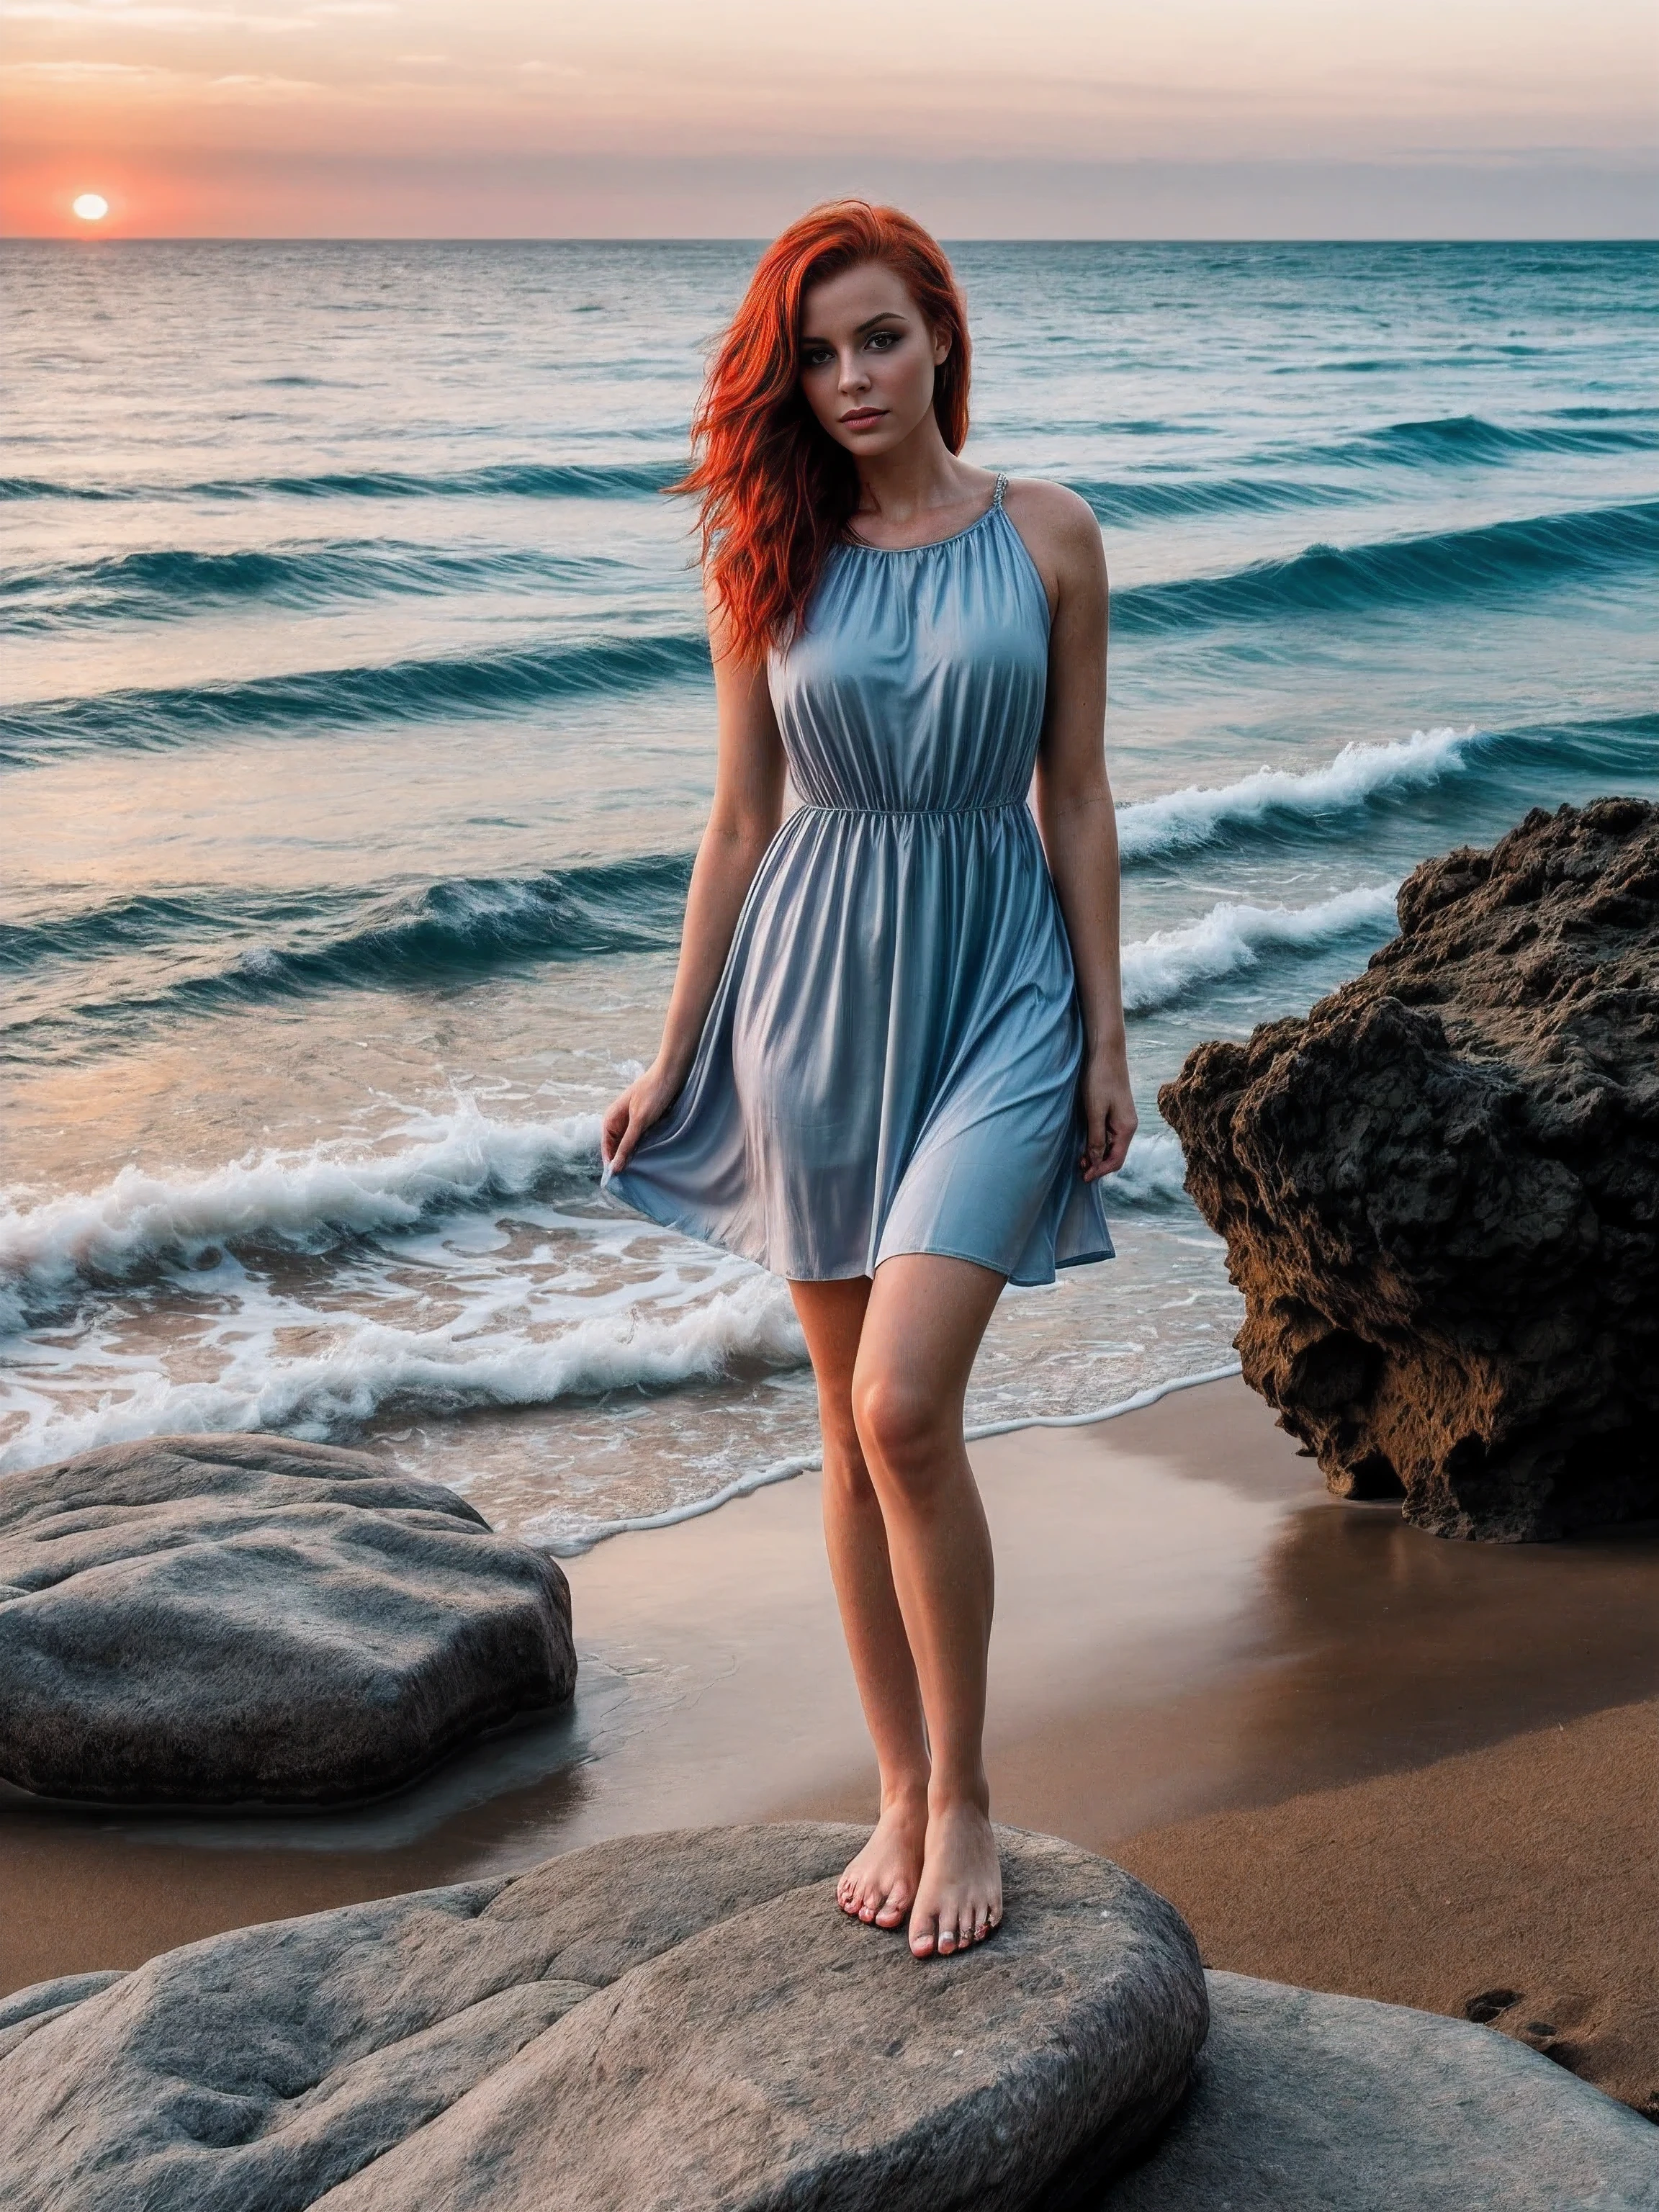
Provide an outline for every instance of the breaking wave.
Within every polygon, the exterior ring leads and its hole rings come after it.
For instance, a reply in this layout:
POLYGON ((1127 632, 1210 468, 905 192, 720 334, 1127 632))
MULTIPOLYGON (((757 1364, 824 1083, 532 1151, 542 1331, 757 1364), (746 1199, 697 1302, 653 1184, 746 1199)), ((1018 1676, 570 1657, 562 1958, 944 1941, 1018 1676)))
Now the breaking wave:
POLYGON ((1200 918, 1124 946, 1122 958, 1125 1011, 1146 1013, 1176 1003, 1197 988, 1256 966, 1266 954, 1311 952, 1358 933, 1393 933, 1398 884, 1358 887, 1303 908, 1267 907, 1240 902, 1219 902, 1200 918))
POLYGON ((1117 820, 1121 854, 1129 862, 1209 846, 1242 830, 1315 822, 1350 813, 1380 797, 1431 786, 1464 769, 1473 751, 1492 740, 1485 732, 1444 728, 1414 733, 1409 740, 1381 744, 1350 743, 1327 765, 1300 772, 1264 767, 1231 784, 1215 787, 1190 786, 1120 807, 1117 820))
POLYGON ((480 1334, 473 1316, 431 1331, 412 1331, 338 1316, 335 1345, 326 1352, 292 1359, 276 1355, 264 1334, 238 1352, 214 1381, 175 1382, 157 1373, 144 1374, 122 1401, 77 1413, 48 1416, 0 1451, 0 1469, 33 1465, 106 1444, 159 1434, 273 1431, 318 1440, 352 1434, 374 1418, 392 1415, 451 1416, 471 1410, 538 1406, 625 1389, 665 1389, 721 1376, 739 1364, 778 1370, 801 1366, 807 1355, 785 1284, 757 1274, 669 1316, 643 1316, 632 1310, 599 1316, 542 1340, 510 1329, 480 1334))
POLYGON ((538 1193, 572 1178, 598 1182, 599 1119, 591 1115, 545 1122, 497 1121, 465 1099, 448 1115, 428 1117, 433 1133, 398 1150, 375 1153, 325 1143, 300 1152, 266 1150, 201 1175, 158 1176, 128 1165, 100 1189, 29 1202, 19 1193, 0 1212, 0 1324, 14 1331, 63 1308, 79 1291, 130 1281, 224 1250, 283 1249, 314 1254, 367 1237, 407 1232, 447 1215, 538 1193))

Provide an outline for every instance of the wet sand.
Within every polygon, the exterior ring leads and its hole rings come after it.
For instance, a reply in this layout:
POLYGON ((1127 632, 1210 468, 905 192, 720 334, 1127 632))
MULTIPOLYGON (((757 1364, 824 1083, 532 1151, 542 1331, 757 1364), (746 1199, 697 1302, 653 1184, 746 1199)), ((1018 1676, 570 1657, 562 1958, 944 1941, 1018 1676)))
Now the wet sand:
POLYGON ((1659 2121, 1659 1700, 1581 1717, 1416 1770, 1306 1795, 1264 1809, 1221 1814, 1152 1831, 1128 1840, 1119 1858, 1177 1904, 1198 1935, 1207 1965, 1491 2021, 1659 2121))
MULTIPOLYGON (((1643 1785, 1642 1723, 1614 1717, 1659 1686, 1659 1534, 1514 1548, 1448 1544, 1406 1528, 1393 1508, 1338 1504, 1241 1382, 1176 1392, 1151 1408, 1083 1429, 1021 1431, 973 1448, 998 1550, 999 1595, 988 1750, 999 1816, 1114 1852, 1177 1896, 1214 1964, 1453 2009, 1488 1984, 1556 1992, 1548 2020, 1634 2099, 1659 2083, 1659 2024, 1633 2027, 1627 1962, 1653 1923, 1618 1868, 1643 1785), (1528 1797, 1527 1743, 1550 1732, 1570 1746, 1528 1797), (1529 1899, 1506 1949, 1486 1939, 1521 1881, 1529 1899), (1625 1729, 1618 1788, 1599 1784, 1607 1729, 1625 1729), (1520 1857, 1515 1803, 1551 1805, 1520 1857), (1447 1879, 1406 1891, 1431 1846, 1447 1879), (1589 2027, 1565 2017, 1578 1990, 1589 2027)), ((574 1712, 495 1739, 396 1799, 347 1813, 307 1816, 85 1813, 0 1795, 0 1992, 57 1972, 137 1963, 159 1949, 230 1926, 513 1867, 625 1830, 806 1814, 860 1818, 872 1807, 875 1784, 821 1553, 817 1478, 802 1476, 676 1528, 615 1539, 569 1565, 583 1674, 574 1712)))

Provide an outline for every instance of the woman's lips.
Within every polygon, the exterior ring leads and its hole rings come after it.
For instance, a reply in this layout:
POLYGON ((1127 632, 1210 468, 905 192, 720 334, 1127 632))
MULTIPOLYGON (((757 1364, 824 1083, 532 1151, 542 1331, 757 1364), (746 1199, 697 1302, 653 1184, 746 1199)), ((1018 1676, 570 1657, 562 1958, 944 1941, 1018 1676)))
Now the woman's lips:
POLYGON ((863 409, 850 411, 840 417, 842 427, 863 427, 884 419, 886 410, 875 409, 863 409))

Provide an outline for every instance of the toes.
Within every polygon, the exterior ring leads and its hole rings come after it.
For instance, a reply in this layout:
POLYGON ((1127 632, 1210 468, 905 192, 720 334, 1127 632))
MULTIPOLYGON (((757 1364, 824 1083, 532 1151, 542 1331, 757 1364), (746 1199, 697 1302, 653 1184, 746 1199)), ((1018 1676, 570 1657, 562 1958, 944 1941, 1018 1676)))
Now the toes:
POLYGON ((915 1957, 924 1958, 932 1955, 936 1947, 937 1935, 936 1924, 931 1921, 918 1922, 913 1915, 909 1937, 909 1945, 915 1957))
POLYGON ((895 1929, 903 1922, 911 1901, 911 1893, 906 1884, 901 1881, 893 1884, 888 1890, 874 1916, 875 1924, 884 1929, 895 1929))

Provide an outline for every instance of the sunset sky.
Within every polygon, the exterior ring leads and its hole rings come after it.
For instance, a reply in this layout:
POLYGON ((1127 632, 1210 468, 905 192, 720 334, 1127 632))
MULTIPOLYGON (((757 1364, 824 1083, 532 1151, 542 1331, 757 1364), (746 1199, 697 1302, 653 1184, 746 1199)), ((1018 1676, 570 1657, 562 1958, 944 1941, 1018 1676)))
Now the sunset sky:
POLYGON ((758 235, 810 199, 847 190, 900 198, 947 235, 1651 235, 1659 226, 1653 125, 1659 42, 1652 0, 845 0, 818 9, 774 0, 0 0, 6 170, 0 220, 12 235, 84 233, 70 204, 84 192, 108 200, 103 233, 129 235, 758 235))

